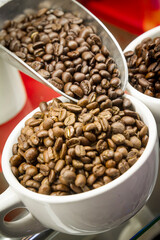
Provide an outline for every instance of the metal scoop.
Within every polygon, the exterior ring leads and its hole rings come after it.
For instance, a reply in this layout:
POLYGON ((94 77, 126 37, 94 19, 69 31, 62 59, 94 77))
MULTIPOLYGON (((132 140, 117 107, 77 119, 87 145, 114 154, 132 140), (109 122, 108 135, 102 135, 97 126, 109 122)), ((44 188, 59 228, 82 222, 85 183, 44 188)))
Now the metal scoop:
MULTIPOLYGON (((73 13, 84 19, 84 24, 94 26, 97 30, 97 34, 101 39, 104 45, 109 49, 110 55, 114 60, 120 72, 121 76, 120 75, 121 81, 121 90, 125 90, 126 85, 128 76, 128 72, 126 62, 121 49, 117 41, 103 23, 98 19, 83 6, 75 0, 50 0, 46 1, 38 0, 5 0, 0 3, 0 29, 2 28, 4 21, 9 19, 11 20, 18 16, 16 15, 22 14, 24 10, 28 9, 32 9, 37 10, 39 7, 60 8, 64 11, 72 12, 73 13)), ((79 101, 78 100, 67 95, 62 91, 57 88, 50 83, 38 73, 13 53, 9 50, 0 44, 0 57, 5 61, 9 63, 16 68, 22 72, 28 75, 38 81, 46 85, 65 97, 75 102, 79 101)), ((8 66, 8 72, 9 70, 9 64, 8 66)))

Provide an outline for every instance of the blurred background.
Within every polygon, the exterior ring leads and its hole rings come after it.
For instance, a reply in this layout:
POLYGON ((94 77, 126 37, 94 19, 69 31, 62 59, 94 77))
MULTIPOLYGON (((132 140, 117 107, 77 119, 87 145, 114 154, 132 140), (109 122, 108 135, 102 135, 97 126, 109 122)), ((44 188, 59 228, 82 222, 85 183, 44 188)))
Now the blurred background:
POLYGON ((80 2, 101 20, 103 21, 116 38, 120 44, 123 50, 132 39, 146 31, 156 26, 160 25, 160 0, 121 0, 123 1, 116 0, 112 1, 108 0, 80 0, 80 2))

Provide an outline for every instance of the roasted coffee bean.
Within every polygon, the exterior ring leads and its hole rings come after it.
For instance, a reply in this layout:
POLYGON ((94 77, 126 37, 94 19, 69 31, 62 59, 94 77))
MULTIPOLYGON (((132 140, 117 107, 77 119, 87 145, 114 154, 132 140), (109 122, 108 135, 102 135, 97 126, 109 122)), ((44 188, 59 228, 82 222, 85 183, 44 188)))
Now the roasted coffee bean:
POLYGON ((54 120, 53 122, 53 119, 49 118, 46 118, 43 123, 43 126, 44 130, 50 130, 48 129, 52 128, 54 120))
POLYGON ((80 85, 80 86, 83 91, 84 95, 89 95, 89 94, 91 91, 91 85, 89 81, 87 80, 85 80, 81 82, 80 85))
POLYGON ((34 180, 28 179, 30 180, 27 180, 25 184, 27 187, 31 187, 37 189, 39 189, 40 185, 40 183, 34 180))
POLYGON ((127 116, 123 116, 125 117, 121 117, 123 118, 121 119, 124 124, 127 125, 134 125, 135 123, 135 119, 133 117, 127 116))
POLYGON ((47 110, 47 106, 46 102, 41 102, 39 106, 41 111, 42 112, 48 111, 47 110))
POLYGON ((114 151, 112 150, 106 149, 108 150, 104 150, 101 154, 100 156, 104 162, 106 160, 112 159, 114 155, 114 151))
POLYGON ((108 168, 114 168, 116 166, 116 162, 115 161, 111 159, 112 160, 107 160, 105 164, 105 167, 108 168))
POLYGON ((132 143, 134 148, 140 149, 141 147, 141 142, 139 138, 135 136, 132 136, 130 139, 131 143, 132 143))
POLYGON ((78 187, 84 187, 86 184, 86 177, 84 175, 80 174, 79 173, 76 177, 75 181, 75 185, 78 187))
POLYGON ((26 170, 26 174, 33 177, 34 176, 38 174, 38 171, 36 167, 31 165, 32 166, 29 166, 26 170))
POLYGON ((15 155, 18 153, 18 145, 19 144, 15 143, 12 148, 12 154, 15 155))
POLYGON ((71 84, 70 91, 72 92, 77 96, 80 98, 83 97, 84 93, 83 95, 83 89, 82 91, 81 87, 78 86, 73 84, 72 86, 71 84))
POLYGON ((75 183, 74 182, 76 178, 76 175, 74 171, 69 170, 65 170, 60 176, 60 179, 61 183, 67 185, 71 183, 75 183))
POLYGON ((120 162, 121 161, 123 156, 121 152, 117 151, 115 151, 114 154, 114 161, 116 162, 120 162))
POLYGON ((119 161, 118 168, 119 170, 121 174, 122 174, 128 170, 130 168, 128 163, 124 160, 123 159, 120 163, 119 161))
POLYGON ((119 133, 117 134, 112 135, 112 140, 116 145, 120 145, 124 144, 125 140, 125 139, 124 135, 123 135, 119 133))
POLYGON ((84 132, 84 136, 91 142, 96 142, 96 135, 90 132, 84 132))
POLYGON ((94 166, 92 170, 93 174, 97 177, 99 177, 103 175, 106 169, 102 164, 98 164, 94 166))
POLYGON ((59 78, 58 77, 54 77, 50 79, 49 78, 49 82, 54 86, 60 90, 62 90, 64 86, 64 85, 63 81, 59 78))
POLYGON ((17 167, 13 166, 11 166, 11 170, 15 177, 18 178, 19 176, 19 172, 17 167))
POLYGON ((98 141, 96 145, 96 150, 100 153, 107 149, 108 145, 107 142, 101 139, 101 140, 98 141))
POLYGON ((63 106, 68 110, 74 113, 80 113, 82 110, 83 109, 79 106, 71 103, 63 103, 63 106))
POLYGON ((57 152, 61 149, 63 142, 63 141, 62 137, 58 137, 55 142, 54 145, 55 152, 56 150, 57 152))
POLYGON ((70 186, 71 190, 75 193, 81 193, 82 192, 81 188, 76 186, 75 184, 71 183, 70 186))
POLYGON ((35 148, 29 148, 29 149, 25 151, 24 156, 24 157, 26 160, 26 162, 31 163, 35 162, 38 155, 38 150, 35 148))
POLYGON ((64 135, 66 139, 72 138, 74 135, 74 133, 75 131, 73 126, 67 126, 64 131, 64 135))
POLYGON ((21 155, 18 155, 17 154, 13 155, 10 159, 10 164, 15 167, 17 167, 21 164, 23 160, 21 155))
POLYGON ((86 155, 86 152, 84 147, 82 146, 84 145, 76 145, 75 149, 75 153, 78 157, 82 157, 86 155))
POLYGON ((123 133, 125 129, 125 125, 121 122, 117 121, 117 122, 112 123, 111 127, 112 131, 114 134, 121 133, 122 134, 123 133))
POLYGON ((69 115, 69 116, 65 118, 64 122, 65 126, 69 126, 74 124, 75 122, 75 114, 73 114, 69 115))
POLYGON ((110 177, 114 179, 120 176, 120 172, 119 169, 113 168, 109 168, 107 169, 106 170, 106 174, 110 177))
POLYGON ((75 169, 82 169, 84 164, 80 161, 78 160, 74 160, 76 159, 72 160, 72 164, 75 169))
POLYGON ((54 136, 57 137, 63 137, 64 133, 64 130, 61 128, 57 126, 58 127, 55 127, 52 129, 53 133, 54 136))
POLYGON ((92 186, 96 180, 96 176, 93 174, 89 175, 89 176, 87 180, 87 184, 90 186, 92 186))

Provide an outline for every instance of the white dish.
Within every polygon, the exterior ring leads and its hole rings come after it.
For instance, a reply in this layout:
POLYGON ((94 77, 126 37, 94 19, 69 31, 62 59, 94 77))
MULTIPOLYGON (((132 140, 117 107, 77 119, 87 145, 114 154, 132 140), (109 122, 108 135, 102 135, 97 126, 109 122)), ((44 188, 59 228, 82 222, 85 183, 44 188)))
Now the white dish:
MULTIPOLYGON (((131 95, 140 100, 150 109, 154 116, 157 124, 158 129, 158 133, 160 137, 160 99, 159 99, 152 97, 146 95, 140 92, 133 87, 132 87, 130 83, 128 81, 127 86, 126 90, 131 94, 131 95)), ((160 38, 160 26, 158 26, 146 32, 139 36, 134 40, 125 48, 124 53, 131 50, 134 51, 136 46, 145 38, 149 37, 153 39, 154 38, 159 36, 160 38)))
POLYGON ((75 235, 85 235, 94 234, 106 231, 116 227, 136 214, 144 205, 152 193, 157 178, 159 161, 158 146, 157 131, 155 119, 150 111, 145 105, 135 98, 128 95, 124 95, 129 98, 135 107, 135 111, 139 113, 142 119, 148 127, 149 131, 149 139, 145 150, 139 159, 131 168, 118 178, 108 184, 96 189, 86 192, 78 194, 65 196, 59 196, 53 197, 35 193, 23 187, 14 176, 11 171, 9 160, 12 154, 12 146, 16 142, 25 121, 32 116, 37 109, 26 116, 15 128, 10 135, 5 145, 2 156, 2 167, 3 173, 10 187, 0 196, 0 218, 1 232, 5 235, 15 237, 34 233, 43 230, 44 228, 50 228, 58 231, 75 235), (4 217, 7 212, 17 207, 22 207, 22 205, 26 207, 30 213, 24 218, 6 225, 4 221, 4 217))

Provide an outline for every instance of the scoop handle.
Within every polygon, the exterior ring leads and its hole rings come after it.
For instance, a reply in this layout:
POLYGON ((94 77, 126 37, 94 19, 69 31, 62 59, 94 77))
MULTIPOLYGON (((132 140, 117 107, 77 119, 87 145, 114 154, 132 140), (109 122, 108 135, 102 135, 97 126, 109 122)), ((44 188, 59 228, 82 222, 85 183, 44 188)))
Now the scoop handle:
POLYGON ((0 195, 0 233, 5 236, 8 237, 22 237, 37 233, 42 231, 46 230, 39 222, 39 221, 34 218, 30 212, 26 215, 17 220, 16 220, 9 222, 5 221, 4 219, 7 213, 8 213, 12 210, 16 209, 17 208, 25 208, 24 204, 22 203, 17 194, 13 191, 11 187, 8 187, 7 190, 0 195))

